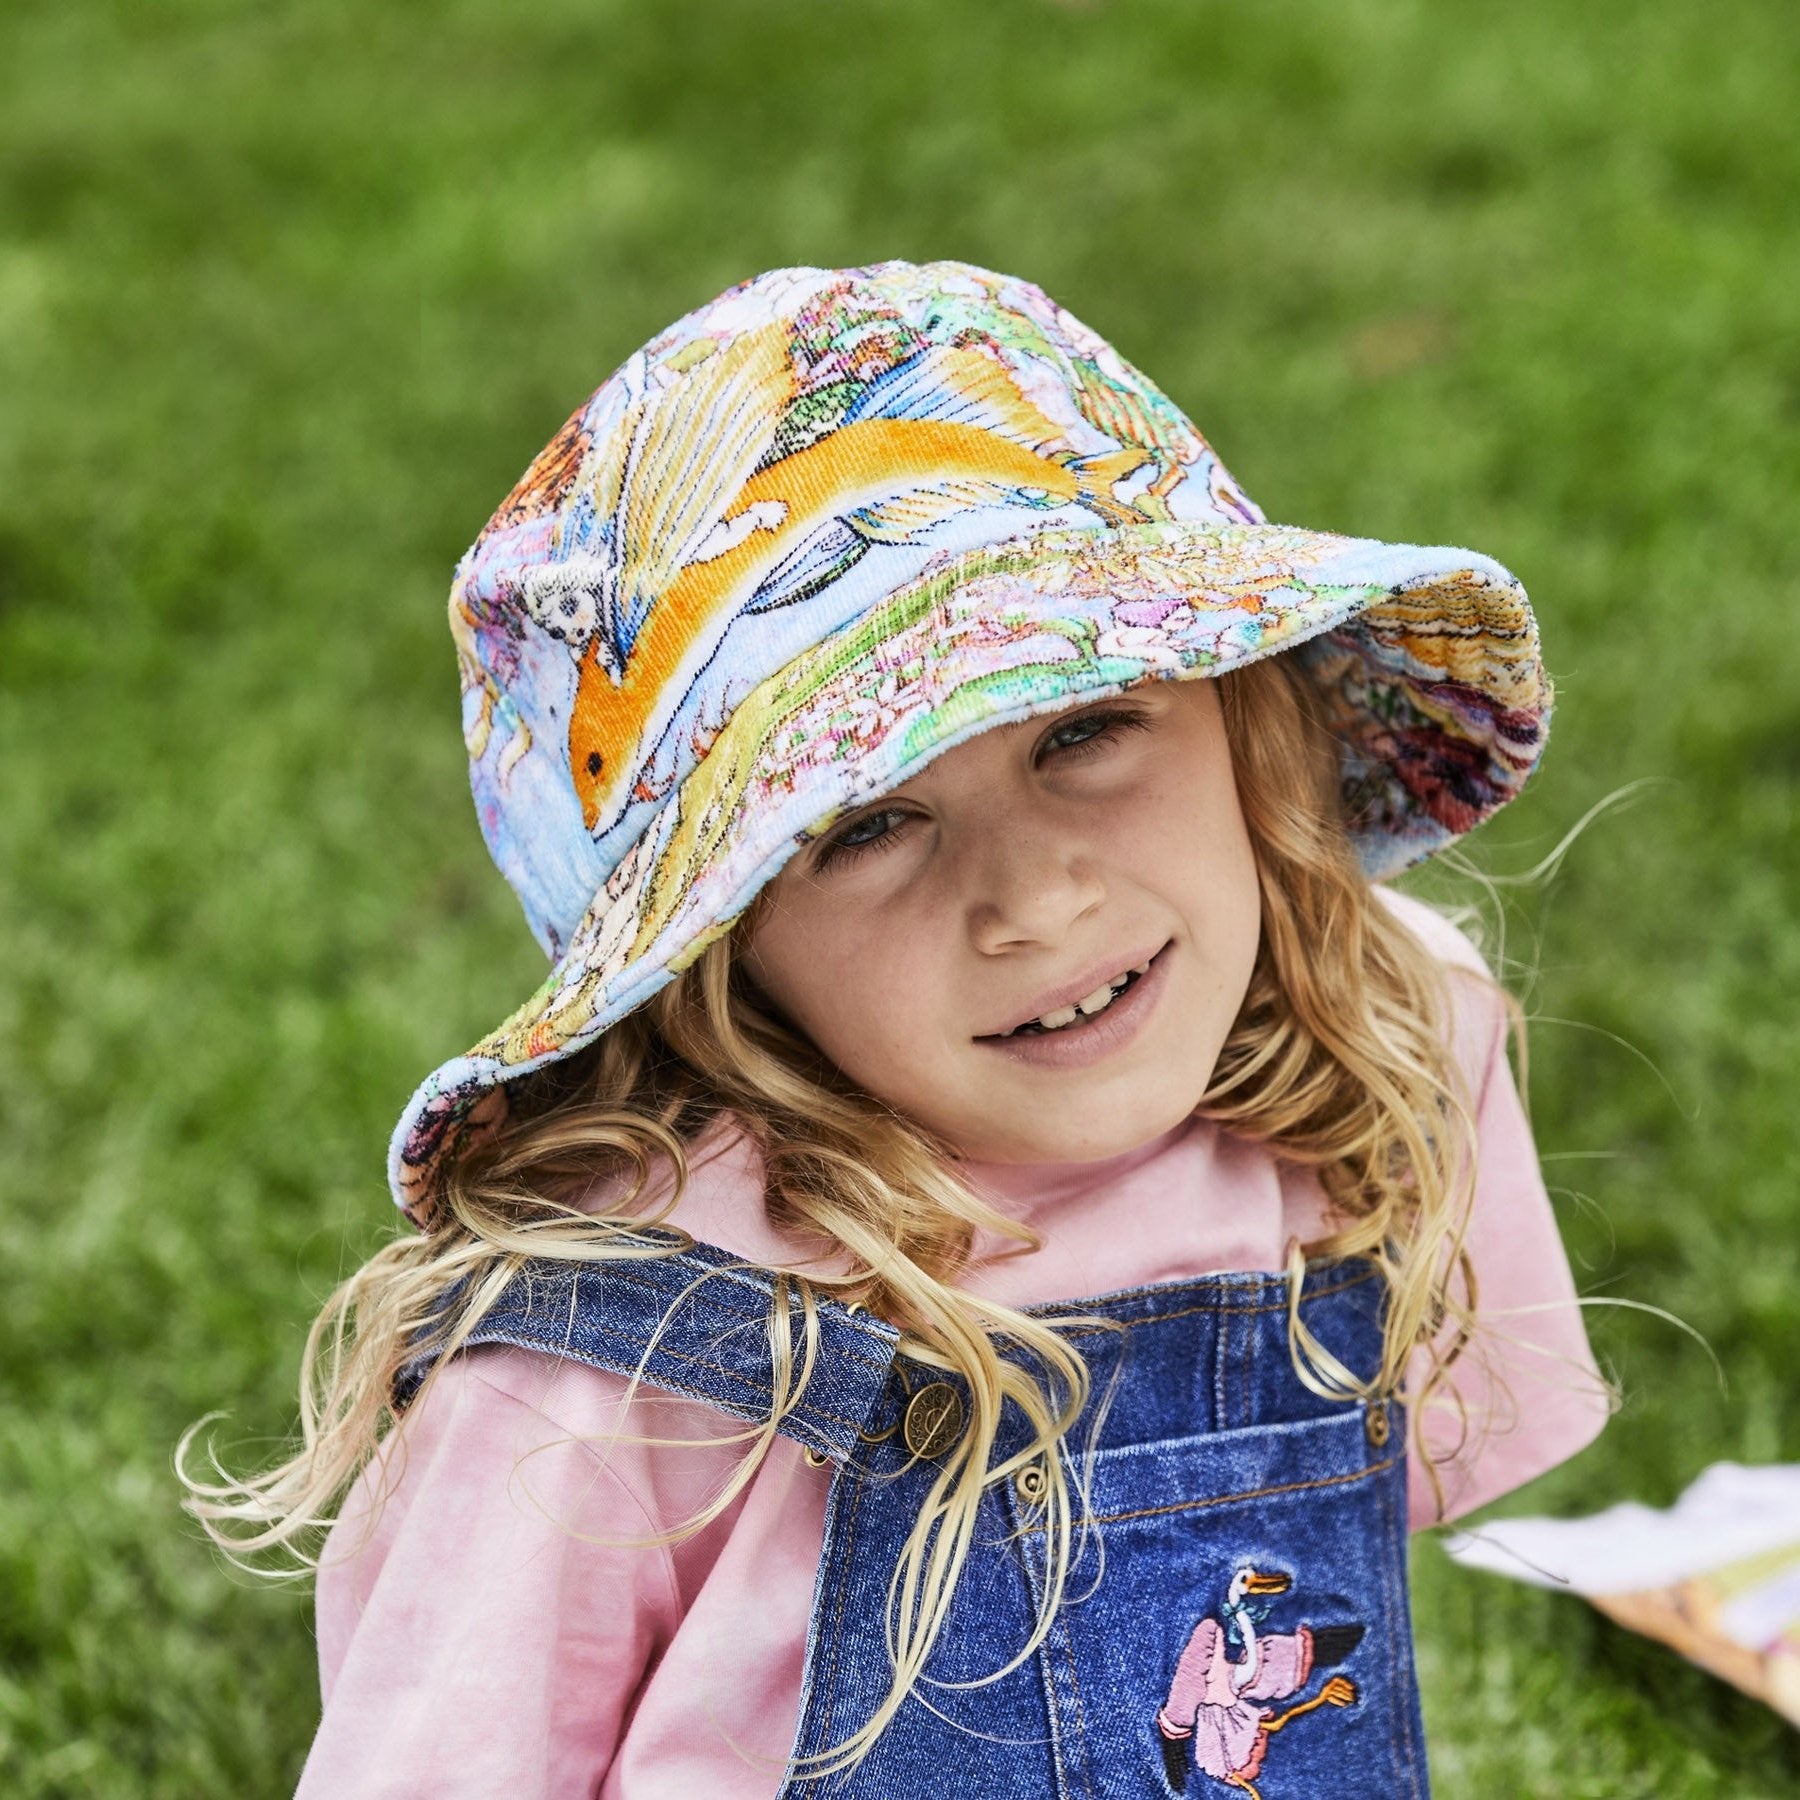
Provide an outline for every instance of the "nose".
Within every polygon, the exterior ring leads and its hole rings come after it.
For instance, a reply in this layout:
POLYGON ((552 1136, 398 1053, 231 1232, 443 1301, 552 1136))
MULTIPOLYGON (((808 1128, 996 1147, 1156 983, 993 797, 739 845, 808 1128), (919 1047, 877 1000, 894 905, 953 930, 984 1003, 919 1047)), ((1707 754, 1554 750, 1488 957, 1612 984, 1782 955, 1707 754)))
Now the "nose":
POLYGON ((992 955, 1035 945, 1056 947, 1066 942, 1072 928, 1102 904, 1106 890, 1098 864, 1085 845, 1055 821, 1035 816, 1023 803, 997 825, 983 832, 965 859, 966 909, 972 943, 984 954, 992 955))

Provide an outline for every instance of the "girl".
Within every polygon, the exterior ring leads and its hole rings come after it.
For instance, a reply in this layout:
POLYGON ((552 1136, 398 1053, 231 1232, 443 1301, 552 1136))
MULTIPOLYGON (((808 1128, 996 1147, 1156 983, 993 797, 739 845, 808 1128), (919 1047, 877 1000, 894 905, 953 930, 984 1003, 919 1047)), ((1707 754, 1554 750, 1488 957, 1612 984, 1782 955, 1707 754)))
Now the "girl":
POLYGON ((1424 1794, 1407 1597, 1406 1530, 1476 1507, 1582 1448, 1607 1412, 1504 1047, 1517 1012, 1459 928, 1380 880, 1452 842, 1515 795, 1541 753, 1551 697, 1520 586, 1488 558, 1266 524, 1183 413, 1110 347, 1031 285, 958 263, 861 268, 780 270, 733 288, 631 357, 563 426, 461 563, 451 601, 476 802, 486 837, 554 968, 517 1014, 422 1084, 394 1133, 389 1175, 412 1224, 334 1294, 307 1344, 301 1453, 245 1482, 191 1483, 193 1510, 238 1548, 296 1547, 337 1508, 317 1580, 324 1713, 302 1795, 873 1795, 1424 1794))

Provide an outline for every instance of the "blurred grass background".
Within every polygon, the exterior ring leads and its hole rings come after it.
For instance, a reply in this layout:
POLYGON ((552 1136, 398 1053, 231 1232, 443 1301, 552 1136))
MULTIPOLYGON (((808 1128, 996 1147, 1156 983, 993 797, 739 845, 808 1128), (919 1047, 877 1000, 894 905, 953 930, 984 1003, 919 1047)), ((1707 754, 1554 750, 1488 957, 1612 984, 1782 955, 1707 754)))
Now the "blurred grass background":
MULTIPOLYGON (((1592 1334, 1628 1399, 1599 1445, 1502 1507, 1586 1511, 1627 1496, 1665 1504, 1707 1461, 1799 1457, 1794 1370, 1800 713, 1793 533, 1799 388, 1795 15, 1785 0, 1668 4, 1375 0, 596 3, 12 3, 0 21, 0 919, 0 1282, 0 1785, 8 1795, 277 1795, 291 1790, 318 1714, 308 1594, 231 1575, 178 1512, 169 1452, 182 1426, 219 1406, 238 1462, 266 1458, 289 1427, 303 1330, 330 1285, 395 1228, 381 1176, 385 1139, 414 1082, 513 1008, 543 970, 469 807, 444 598, 453 561, 569 408, 648 335, 733 280, 777 264, 957 256, 1031 276, 1105 334, 1188 408, 1271 517, 1397 540, 1474 544, 1520 573, 1540 610, 1559 708, 1542 776, 1473 846, 1492 871, 1524 870, 1606 793, 1648 779, 1581 836, 1553 883, 1512 892, 1509 949, 1534 1012, 1533 1113, 1583 1288, 1670 1308, 1708 1337, 1729 1373, 1725 1393, 1695 1342, 1643 1313, 1598 1311, 1592 1334)), ((1446 1795, 1759 1796, 1794 1792, 1797 1740, 1769 1714, 1568 1600, 1457 1570, 1429 1540, 1416 1553, 1418 1644, 1436 1777, 1446 1795)))

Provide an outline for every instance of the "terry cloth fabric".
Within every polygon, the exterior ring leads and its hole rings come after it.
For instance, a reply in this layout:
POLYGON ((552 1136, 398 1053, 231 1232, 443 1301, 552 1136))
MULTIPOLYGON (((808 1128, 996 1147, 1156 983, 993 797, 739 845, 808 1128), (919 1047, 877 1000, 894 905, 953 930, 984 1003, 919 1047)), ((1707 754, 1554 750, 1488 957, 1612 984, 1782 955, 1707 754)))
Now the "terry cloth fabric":
MULTIPOLYGON (((721 1489, 743 1447, 654 1448, 608 1440, 615 1431, 696 1440, 738 1427, 715 1411, 643 1388, 625 1409, 621 1377, 511 1346, 485 1346, 451 1359, 353 1490, 324 1549, 316 1596, 323 1713, 298 1800, 361 1800, 418 1794, 619 1800, 770 1800, 795 1729, 830 1469, 809 1467, 794 1441, 780 1437, 738 1501, 698 1536, 669 1547, 618 1547, 671 1529, 721 1489)), ((1478 1128, 1478 1178, 1470 1235, 1487 1359, 1465 1354, 1449 1373, 1470 1414, 1471 1437, 1446 1474, 1448 1517, 1464 1514, 1577 1453, 1606 1417, 1566 1258, 1504 1048, 1505 1019, 1493 989, 1452 972, 1456 1062, 1469 1082, 1478 1128)), ((1327 1214, 1316 1177, 1210 1125, 1191 1120, 1147 1144, 1099 1163, 960 1166, 990 1201, 1043 1233, 1041 1250, 1000 1259, 1001 1240, 982 1245, 963 1284, 1017 1306, 1227 1270, 1282 1270, 1287 1235, 1316 1236, 1327 1214)), ((692 1182, 671 1216, 702 1239, 762 1262, 795 1262, 805 1254, 767 1221, 755 1147, 719 1121, 694 1143, 692 1182)), ((1451 965, 1482 966, 1469 940, 1421 902, 1376 889, 1451 965)), ((1415 1452, 1410 1473, 1412 1523, 1433 1522, 1432 1495, 1415 1452)), ((1456 1446, 1459 1426, 1447 1409, 1424 1416, 1434 1444, 1456 1446)))
POLYGON ((1157 679, 1207 678, 1283 650, 1303 660, 1341 746, 1342 791, 1369 876, 1393 874, 1469 830, 1517 793, 1541 753, 1552 699, 1523 589, 1500 564, 1466 549, 1396 545, 1266 522, 1186 415, 1107 343, 1031 284, 955 262, 777 270, 734 287, 633 354, 566 422, 458 565, 450 602, 474 795, 484 836, 553 965, 545 982, 506 1022, 420 1084, 390 1140, 389 1175, 395 1198, 421 1227, 432 1224, 443 1165, 460 1138, 505 1116, 505 1082, 571 1053, 648 999, 731 925, 803 840, 975 733, 1157 679))

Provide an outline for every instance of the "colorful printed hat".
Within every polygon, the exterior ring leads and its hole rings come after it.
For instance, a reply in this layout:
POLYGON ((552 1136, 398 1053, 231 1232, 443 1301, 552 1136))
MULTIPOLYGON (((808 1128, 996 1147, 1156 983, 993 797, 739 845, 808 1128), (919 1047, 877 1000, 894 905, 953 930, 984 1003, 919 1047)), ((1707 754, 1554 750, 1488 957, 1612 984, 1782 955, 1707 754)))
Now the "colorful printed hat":
POLYGON ((1105 342, 1031 284, 963 264, 890 262, 852 270, 781 269, 737 285, 658 336, 606 380, 541 453, 458 566, 450 602, 475 800, 486 841, 554 966, 512 1018, 422 1082, 393 1133, 388 1172, 397 1201, 421 1228, 432 1224, 447 1156, 506 1114, 505 1083, 575 1051, 643 1003, 734 922, 803 840, 975 733, 1159 678, 1208 678, 1285 648, 1305 662, 1342 746, 1342 782, 1363 866, 1372 878, 1394 873, 1469 830, 1517 793, 1541 753, 1552 699, 1526 595, 1504 567, 1466 549, 1396 545, 1266 522, 1183 412, 1105 342))

